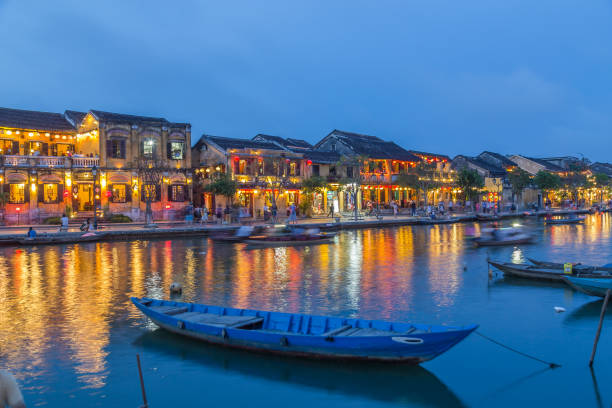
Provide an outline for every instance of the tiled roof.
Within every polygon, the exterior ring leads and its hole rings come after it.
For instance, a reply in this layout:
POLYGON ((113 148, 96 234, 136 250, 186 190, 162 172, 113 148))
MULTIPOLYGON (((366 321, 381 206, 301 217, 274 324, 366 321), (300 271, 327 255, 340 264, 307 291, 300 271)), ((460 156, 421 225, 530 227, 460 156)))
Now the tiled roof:
POLYGON ((602 173, 612 177, 612 164, 608 163, 596 162, 592 164, 591 163, 590 168, 593 173, 602 173))
POLYGON ((515 165, 517 164, 504 155, 493 152, 487 151, 483 151, 480 156, 484 154, 487 154, 495 158, 500 161, 503 165, 511 167, 517 166, 515 165))
POLYGON ((33 130, 40 130, 61 132, 72 131, 76 130, 62 114, 56 113, 34 111, 5 108, 0 108, 0 126, 33 130))
POLYGON ((316 150, 307 150, 303 152, 305 158, 310 160, 314 163, 331 164, 340 162, 341 155, 336 152, 322 151, 316 150))
POLYGON ((89 110, 98 120, 103 121, 107 121, 120 122, 132 124, 141 123, 153 123, 170 124, 165 118, 150 117, 133 115, 114 113, 96 110, 89 110))
POLYGON ((393 142, 385 141, 375 136, 365 135, 337 130, 333 130, 328 136, 335 136, 350 148, 356 154, 366 156, 373 159, 393 159, 403 161, 417 162, 421 159, 393 142))
POLYGON ((561 167, 542 159, 527 157, 525 157, 525 158, 541 165, 545 167, 547 171, 557 172, 561 172, 565 171, 565 169, 561 167))
POLYGON ((65 117, 76 127, 78 127, 83 120, 87 114, 86 112, 82 112, 70 110, 66 110, 64 113, 65 117))
POLYGON ((491 164, 480 159, 476 157, 472 157, 460 155, 460 156, 455 157, 454 162, 458 158, 462 158, 473 165, 478 167, 488 172, 492 175, 506 175, 506 169, 491 164))
POLYGON ((263 134, 258 134, 252 139, 255 140, 266 141, 276 143, 281 146, 290 150, 297 149, 297 150, 310 149, 312 148, 312 145, 304 140, 300 139, 288 138, 282 138, 282 137, 263 134))
MULTIPOLYGON (((205 139, 209 140, 225 150, 232 149, 256 149, 279 150, 283 149, 275 144, 267 142, 256 141, 249 139, 233 138, 221 137, 217 136, 203 135, 201 140, 205 139)), ((200 144, 200 140, 196 145, 200 144)))
POLYGON ((449 161, 451 160, 449 156, 441 154, 432 153, 420 151, 413 150, 409 150, 409 152, 420 157, 421 156, 428 157, 432 157, 439 160, 444 160, 449 161))

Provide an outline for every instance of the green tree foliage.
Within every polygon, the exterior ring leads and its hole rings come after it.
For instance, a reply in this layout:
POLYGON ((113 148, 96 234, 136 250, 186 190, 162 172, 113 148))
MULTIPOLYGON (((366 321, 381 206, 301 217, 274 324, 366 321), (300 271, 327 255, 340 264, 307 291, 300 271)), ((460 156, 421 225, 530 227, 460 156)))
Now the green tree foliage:
POLYGON ((312 216, 313 194, 316 193, 320 193, 326 185, 325 181, 322 177, 318 176, 313 176, 302 181, 302 187, 303 197, 299 204, 301 213, 309 217, 312 216))
POLYGON ((356 222, 358 219, 358 215, 357 200, 360 189, 364 181, 364 171, 366 164, 368 161, 368 157, 363 155, 357 156, 344 156, 338 163, 339 167, 347 169, 347 176, 342 178, 339 183, 344 186, 344 190, 351 196, 354 204, 354 218, 356 222), (350 168, 350 173, 348 170, 350 168))
POLYGON ((534 178, 534 182, 541 190, 548 191, 552 190, 557 189, 562 186, 562 179, 558 175, 544 171, 539 171, 534 178))
POLYGON ((396 180, 397 184, 402 187, 407 187, 415 190, 419 193, 424 192, 424 204, 427 206, 428 192, 437 188, 442 184, 434 180, 434 176, 433 172, 427 171, 421 168, 415 170, 417 173, 409 174, 400 174, 396 180))
POLYGON ((511 182, 513 196, 521 197, 524 190, 531 182, 531 178, 529 174, 525 171, 519 168, 518 168, 508 173, 508 177, 510 184, 511 182))
POLYGON ((225 174, 221 175, 210 183, 203 186, 203 191, 217 195, 221 195, 227 198, 230 203, 232 202, 235 195, 238 187, 236 181, 231 179, 230 175, 225 174))
POLYGON ((475 170, 471 169, 463 169, 458 172, 456 180, 456 184, 463 190, 465 194, 466 200, 472 200, 476 195, 477 197, 478 190, 484 187, 484 180, 482 176, 475 170))
POLYGON ((600 202, 603 202, 603 198, 604 190, 609 190, 610 186, 611 180, 609 176, 603 173, 598 173, 594 174, 592 179, 593 179, 595 185, 601 189, 600 194, 600 202))

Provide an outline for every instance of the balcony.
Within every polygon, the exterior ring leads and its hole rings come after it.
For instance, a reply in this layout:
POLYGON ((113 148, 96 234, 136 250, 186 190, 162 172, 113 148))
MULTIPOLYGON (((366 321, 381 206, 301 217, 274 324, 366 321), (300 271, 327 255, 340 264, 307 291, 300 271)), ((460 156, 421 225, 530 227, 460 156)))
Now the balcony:
POLYGON ((8 167, 33 168, 68 168, 72 167, 79 168, 89 168, 95 166, 99 166, 99 158, 85 157, 47 156, 32 156, 10 155, 0 156, 0 161, 2 161, 4 166, 8 167))

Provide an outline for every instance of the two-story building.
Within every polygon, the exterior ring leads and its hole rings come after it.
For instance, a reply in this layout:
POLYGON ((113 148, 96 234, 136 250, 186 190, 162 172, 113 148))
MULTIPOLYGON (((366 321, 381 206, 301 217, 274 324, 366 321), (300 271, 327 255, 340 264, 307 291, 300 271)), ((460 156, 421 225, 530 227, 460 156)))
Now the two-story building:
POLYGON ((217 207, 232 204, 237 204, 246 209, 251 217, 262 217, 264 204, 270 207, 275 203, 281 215, 293 202, 298 206, 301 182, 303 155, 285 148, 276 143, 266 141, 214 136, 204 134, 192 148, 192 165, 195 170, 198 181, 196 188, 196 205, 205 206, 211 211, 217 207), (227 174, 239 184, 236 196, 230 198, 231 204, 225 198, 204 192, 202 188, 216 177, 227 174))
POLYGON ((144 191, 155 192, 153 207, 154 219, 182 217, 184 208, 190 202, 190 124, 172 123, 164 119, 111 113, 93 110, 87 112, 67 111, 63 114, 0 108, 0 187, 4 197, 4 221, 10 223, 42 222, 45 218, 60 216, 64 213, 81 217, 91 217, 96 207, 99 216, 122 213, 133 219, 141 219, 144 215, 144 191), (154 159, 163 164, 164 169, 160 184, 139 189, 142 180, 139 163, 142 158, 154 159))
POLYGON ((350 158, 359 158, 363 163, 358 166, 345 166, 344 172, 358 172, 362 175, 360 179, 361 187, 361 193, 358 198, 358 208, 364 208, 368 202, 386 205, 394 200, 400 203, 406 203, 414 192, 405 187, 400 187, 396 182, 399 175, 410 173, 422 159, 392 142, 383 140, 375 136, 337 130, 333 130, 314 146, 315 150, 331 152, 350 158))

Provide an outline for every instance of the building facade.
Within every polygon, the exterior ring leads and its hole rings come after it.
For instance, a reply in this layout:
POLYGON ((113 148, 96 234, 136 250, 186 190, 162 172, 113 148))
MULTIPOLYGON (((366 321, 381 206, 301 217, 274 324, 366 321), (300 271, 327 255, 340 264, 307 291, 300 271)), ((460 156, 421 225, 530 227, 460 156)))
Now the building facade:
POLYGON ((78 218, 93 217, 95 208, 99 217, 107 217, 113 214, 123 214, 135 220, 143 219, 145 194, 152 193, 154 219, 174 219, 182 216, 191 199, 190 147, 190 125, 185 123, 171 123, 165 119, 112 113, 94 110, 86 112, 67 111, 63 114, 0 108, 0 184, 3 200, 3 222, 8 223, 39 223, 50 217, 58 217, 65 213, 78 218), (145 159, 155 163, 162 169, 159 183, 143 186, 143 177, 140 166, 145 159))

